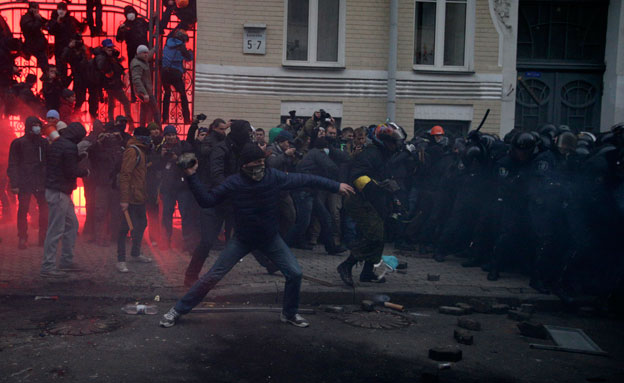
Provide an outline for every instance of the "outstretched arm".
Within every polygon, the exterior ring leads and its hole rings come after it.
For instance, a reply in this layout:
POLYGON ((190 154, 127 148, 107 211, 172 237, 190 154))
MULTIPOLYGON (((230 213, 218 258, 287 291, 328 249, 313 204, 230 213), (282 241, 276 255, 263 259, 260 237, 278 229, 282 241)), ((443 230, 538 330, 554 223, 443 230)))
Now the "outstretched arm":
POLYGON ((280 185, 283 190, 290 190, 304 187, 322 189, 334 193, 339 193, 345 195, 354 193, 353 189, 348 185, 343 183, 339 183, 324 177, 299 173, 284 173, 278 170, 274 170, 277 174, 277 176, 280 181, 280 185))

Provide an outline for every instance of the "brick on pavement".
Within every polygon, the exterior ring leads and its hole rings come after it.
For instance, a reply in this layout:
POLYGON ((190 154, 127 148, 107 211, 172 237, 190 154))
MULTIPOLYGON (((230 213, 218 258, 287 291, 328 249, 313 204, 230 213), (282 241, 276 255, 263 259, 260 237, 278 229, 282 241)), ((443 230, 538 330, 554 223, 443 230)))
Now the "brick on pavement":
MULTIPOLYGON (((116 271, 116 243, 106 248, 85 242, 81 235, 77 240, 74 262, 84 268, 84 272, 72 273, 68 281, 50 282, 39 277, 43 249, 31 240, 27 250, 18 250, 15 225, 0 225, 0 238, 4 239, 0 245, 0 294, 37 295, 57 294, 62 295, 115 297, 144 299, 158 295, 166 299, 174 299, 186 292, 183 288, 184 271, 191 256, 176 249, 166 251, 149 247, 144 242, 143 253, 154 258, 154 263, 146 264, 128 262, 130 273, 122 274, 116 271)), ((481 297, 526 300, 546 299, 528 286, 528 279, 523 276, 504 273, 498 281, 486 281, 486 274, 478 268, 461 268, 461 260, 450 257, 443 263, 439 263, 430 258, 411 257, 395 252, 389 244, 383 254, 397 256, 400 261, 407 261, 409 265, 406 273, 391 273, 386 275, 387 282, 383 284, 356 284, 356 292, 362 294, 385 293, 395 297, 409 295, 458 297, 457 303, 464 297, 481 297), (427 281, 427 274, 441 274, 441 281, 427 281)), ((281 301, 284 281, 281 274, 268 275, 252 256, 247 256, 224 278, 208 296, 205 300, 219 300, 219 297, 253 296, 257 294, 276 295, 275 301, 281 301)), ((314 251, 293 250, 304 274, 314 279, 302 281, 302 303, 308 303, 305 298, 317 294, 334 294, 353 295, 353 290, 342 283, 335 268, 346 256, 329 256, 324 253, 322 246, 317 246, 314 251)), ((212 251, 204 267, 204 273, 212 265, 219 252, 212 251)), ((361 270, 361 266, 356 266, 353 271, 355 281, 361 270)), ((36 238, 36 230, 31 229, 30 238, 36 238)))

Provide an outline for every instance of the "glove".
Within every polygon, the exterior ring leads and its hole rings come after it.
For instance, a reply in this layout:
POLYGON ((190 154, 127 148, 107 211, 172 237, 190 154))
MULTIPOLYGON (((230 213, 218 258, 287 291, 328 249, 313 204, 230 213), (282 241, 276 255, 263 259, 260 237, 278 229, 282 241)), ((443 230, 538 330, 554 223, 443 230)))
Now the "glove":
POLYGON ((392 179, 386 179, 379 183, 379 187, 383 189, 392 193, 396 192, 396 191, 400 190, 400 187, 396 181, 392 179))

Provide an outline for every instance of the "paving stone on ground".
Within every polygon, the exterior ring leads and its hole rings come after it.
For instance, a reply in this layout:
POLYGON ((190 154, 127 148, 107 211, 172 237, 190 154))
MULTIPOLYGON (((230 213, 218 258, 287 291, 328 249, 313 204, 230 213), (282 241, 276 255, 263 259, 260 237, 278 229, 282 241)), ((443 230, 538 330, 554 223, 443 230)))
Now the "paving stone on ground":
MULTIPOLYGON (((116 271, 116 244, 105 248, 86 242, 81 235, 77 240, 74 261, 84 268, 83 272, 71 273, 69 280, 55 282, 42 279, 39 275, 43 249, 31 240, 27 250, 18 250, 14 225, 0 225, 0 238, 4 239, 0 245, 0 294, 21 294, 48 295, 57 293, 85 296, 145 297, 158 294, 162 297, 174 299, 184 293, 183 282, 185 269, 190 259, 189 254, 176 249, 164 250, 144 244, 142 252, 155 258, 152 264, 131 263, 128 255, 129 274, 122 274, 116 271)), ((356 291, 360 293, 413 294, 439 296, 509 298, 524 300, 554 299, 553 297, 538 294, 528 286, 528 278, 521 275, 503 273, 499 281, 486 281, 486 274, 478 268, 462 268, 460 259, 448 257, 446 262, 440 263, 417 254, 408 257, 405 252, 396 252, 389 244, 384 254, 397 256, 400 261, 407 261, 408 267, 405 274, 395 273, 386 274, 386 284, 356 284, 356 291), (427 281, 427 274, 440 274, 440 281, 427 281)), ((284 281, 280 273, 268 275, 252 256, 247 256, 224 278, 208 296, 206 300, 227 296, 282 293, 284 281)), ((325 254, 322 246, 317 246, 313 251, 293 250, 305 276, 321 281, 302 280, 302 295, 310 294, 353 293, 352 289, 342 284, 335 267, 347 256, 330 256, 325 254)), ((204 267, 203 273, 213 264, 219 252, 212 251, 204 267)), ((355 281, 361 270, 361 266, 356 266, 353 271, 355 281)), ((31 229, 30 238, 36 238, 36 230, 31 229)))

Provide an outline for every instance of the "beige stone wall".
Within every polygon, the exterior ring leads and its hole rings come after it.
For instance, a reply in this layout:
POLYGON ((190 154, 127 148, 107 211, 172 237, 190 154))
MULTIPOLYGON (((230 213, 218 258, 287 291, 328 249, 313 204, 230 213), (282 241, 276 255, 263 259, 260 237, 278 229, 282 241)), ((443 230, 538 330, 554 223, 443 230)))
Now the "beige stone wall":
MULTIPOLYGON (((284 0, 265 0, 261 1, 245 0, 230 1, 222 0, 211 0, 198 2, 198 24, 197 61, 203 63, 230 65, 269 66, 281 66, 283 50, 284 16, 284 0), (267 25, 267 55, 246 55, 242 53, 243 25, 246 23, 263 23, 267 25)), ((387 70, 389 34, 389 0, 347 0, 345 54, 347 69, 387 70)), ((498 36, 491 19, 488 6, 488 0, 477 0, 476 5, 475 48, 475 72, 494 73, 500 72, 498 65, 498 36)), ((399 8, 398 70, 411 70, 413 63, 414 18, 414 0, 400 0, 399 8)))
POLYGON ((284 0, 264 0, 260 1, 248 0, 200 0, 197 5, 198 19, 197 29, 198 29, 197 51, 196 62, 211 64, 254 66, 281 66, 282 62, 284 0), (266 55, 243 55, 243 25, 247 23, 262 23, 267 25, 266 37, 267 41, 267 48, 266 55))
MULTIPOLYGON (((245 0, 230 1, 222 0, 203 0, 198 2, 198 20, 197 62, 205 64, 282 68, 284 21, 284 0, 265 0, 261 1, 245 0), (244 23, 263 23, 267 25, 267 55, 244 55, 242 51, 243 27, 244 23)), ((276 96, 195 92, 195 113, 204 112, 211 118, 244 118, 250 120, 255 127, 271 128, 279 122, 281 101, 343 102, 343 127, 383 122, 386 115, 386 98, 349 97, 341 98, 332 97, 276 96)), ((387 60, 389 30, 389 0, 346 0, 346 17, 345 63, 348 70, 360 70, 383 71, 387 69, 387 60)), ((487 0, 477 0, 475 34, 475 73, 502 73, 498 64, 498 35, 491 20, 487 0)), ((413 129, 414 104, 474 105, 474 125, 478 124, 486 109, 490 108, 491 112, 484 130, 495 134, 499 131, 500 117, 500 100, 463 100, 409 99, 397 98, 397 121, 411 133, 413 129)), ((398 70, 411 73, 413 64, 414 0, 399 0, 398 70)), ((307 69, 289 70, 295 77, 307 69)), ((334 70, 325 73, 341 73, 334 70)))
POLYGON ((388 65, 389 23, 389 0, 369 0, 351 1, 347 0, 346 25, 345 56, 346 68, 351 69, 380 70, 386 70, 388 65))

